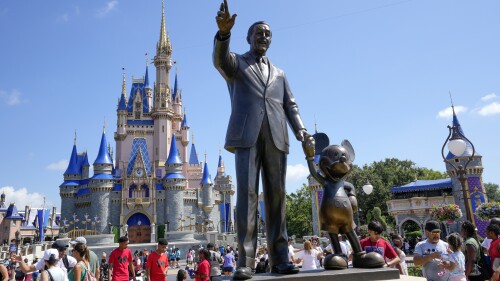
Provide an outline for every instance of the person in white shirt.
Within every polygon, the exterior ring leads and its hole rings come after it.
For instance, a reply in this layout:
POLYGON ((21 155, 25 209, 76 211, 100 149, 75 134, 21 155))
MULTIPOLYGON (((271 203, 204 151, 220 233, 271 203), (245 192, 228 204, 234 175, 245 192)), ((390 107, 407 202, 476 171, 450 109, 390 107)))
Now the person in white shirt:
POLYGON ((323 253, 318 251, 318 250, 312 248, 312 243, 308 240, 307 239, 304 243, 304 249, 300 251, 296 254, 297 258, 296 256, 295 262, 298 263, 302 262, 302 269, 300 270, 310 270, 317 269, 317 261, 323 257, 323 253))
POLYGON ((295 250, 292 244, 293 240, 293 238, 289 237, 288 238, 288 254, 289 260, 290 262, 295 263, 295 259, 294 256, 295 250))
MULTIPOLYGON (((319 246, 319 238, 316 236, 314 236, 311 238, 312 248, 320 252, 321 253, 323 253, 323 249, 319 246)), ((324 259, 320 258, 322 259, 317 259, 316 265, 318 269, 319 268, 322 267, 322 260, 324 259)))
MULTIPOLYGON (((60 240, 58 240, 52 244, 52 249, 56 249, 59 254, 59 259, 57 265, 60 268, 67 274, 77 263, 76 259, 70 256, 66 255, 66 252, 69 245, 60 240)), ((23 273, 27 273, 31 272, 40 271, 45 269, 45 260, 41 259, 35 264, 27 265, 23 260, 22 256, 18 255, 13 255, 13 261, 18 262, 20 268, 23 273)))

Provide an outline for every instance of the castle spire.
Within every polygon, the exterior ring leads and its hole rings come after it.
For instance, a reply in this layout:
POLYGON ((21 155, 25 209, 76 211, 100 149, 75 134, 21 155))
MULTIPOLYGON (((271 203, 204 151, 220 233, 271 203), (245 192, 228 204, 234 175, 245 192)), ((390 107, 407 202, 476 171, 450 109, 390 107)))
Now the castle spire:
POLYGON ((107 143, 108 143, 106 138, 105 129, 106 125, 103 126, 103 131, 99 150, 98 155, 95 161, 94 160, 94 165, 97 164, 112 164, 112 161, 108 151, 107 143))
POLYGON ((205 156, 205 160, 203 172, 203 177, 201 183, 203 185, 212 185, 213 183, 211 179, 210 178, 210 174, 209 172, 207 163, 206 158, 206 153, 205 156))
POLYGON ((165 52, 166 53, 171 53, 171 46, 170 41, 168 37, 166 29, 166 25, 164 9, 164 0, 162 0, 162 14, 160 32, 160 37, 157 46, 157 53, 165 52))
POLYGON ((146 69, 144 82, 145 88, 150 88, 149 84, 148 67, 148 54, 147 52, 145 53, 146 59, 146 69))
POLYGON ((74 144, 76 147, 76 143, 77 135, 76 130, 75 128, 74 137, 74 144))
POLYGON ((172 100, 175 100, 177 94, 178 88, 178 69, 176 66, 176 71, 175 75, 174 86, 172 97, 172 100))
POLYGON ((75 143, 73 146, 71 155, 68 166, 64 174, 66 175, 69 174, 81 174, 81 170, 79 168, 78 162, 78 158, 76 144, 76 136, 75 139, 75 143))
POLYGON ((176 139, 174 133, 172 136, 172 140, 169 154, 168 158, 165 164, 167 165, 170 164, 182 164, 182 162, 179 155, 178 150, 176 143, 176 139))

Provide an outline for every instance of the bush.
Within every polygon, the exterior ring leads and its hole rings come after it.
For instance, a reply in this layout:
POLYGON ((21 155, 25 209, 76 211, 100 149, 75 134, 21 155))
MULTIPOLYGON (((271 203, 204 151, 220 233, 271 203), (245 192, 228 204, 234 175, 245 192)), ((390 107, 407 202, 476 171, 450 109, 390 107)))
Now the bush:
POLYGON ((422 237, 422 231, 420 230, 416 230, 418 231, 406 232, 405 235, 407 237, 411 237, 415 239, 417 237, 422 237))

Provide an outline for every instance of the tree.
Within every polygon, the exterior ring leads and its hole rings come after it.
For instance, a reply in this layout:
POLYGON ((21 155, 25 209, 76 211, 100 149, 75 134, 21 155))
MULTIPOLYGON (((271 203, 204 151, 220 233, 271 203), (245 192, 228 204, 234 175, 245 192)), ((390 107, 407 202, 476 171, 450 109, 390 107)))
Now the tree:
POLYGON ((488 202, 496 202, 500 201, 500 191, 499 186, 498 184, 490 183, 485 183, 484 186, 485 190, 488 200, 488 202))
POLYGON ((294 193, 287 194, 286 199, 286 212, 287 230, 289 236, 294 235, 298 237, 302 237, 305 235, 312 235, 312 204, 311 193, 304 183, 303 186, 294 193))

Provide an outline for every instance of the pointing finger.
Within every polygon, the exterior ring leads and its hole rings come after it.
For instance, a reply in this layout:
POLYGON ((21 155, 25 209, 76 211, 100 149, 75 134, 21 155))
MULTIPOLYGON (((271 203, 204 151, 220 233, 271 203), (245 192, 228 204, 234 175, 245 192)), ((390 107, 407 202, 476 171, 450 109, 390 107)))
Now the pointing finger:
POLYGON ((225 11, 228 15, 229 14, 228 3, 227 5, 227 0, 224 0, 224 3, 225 11))

